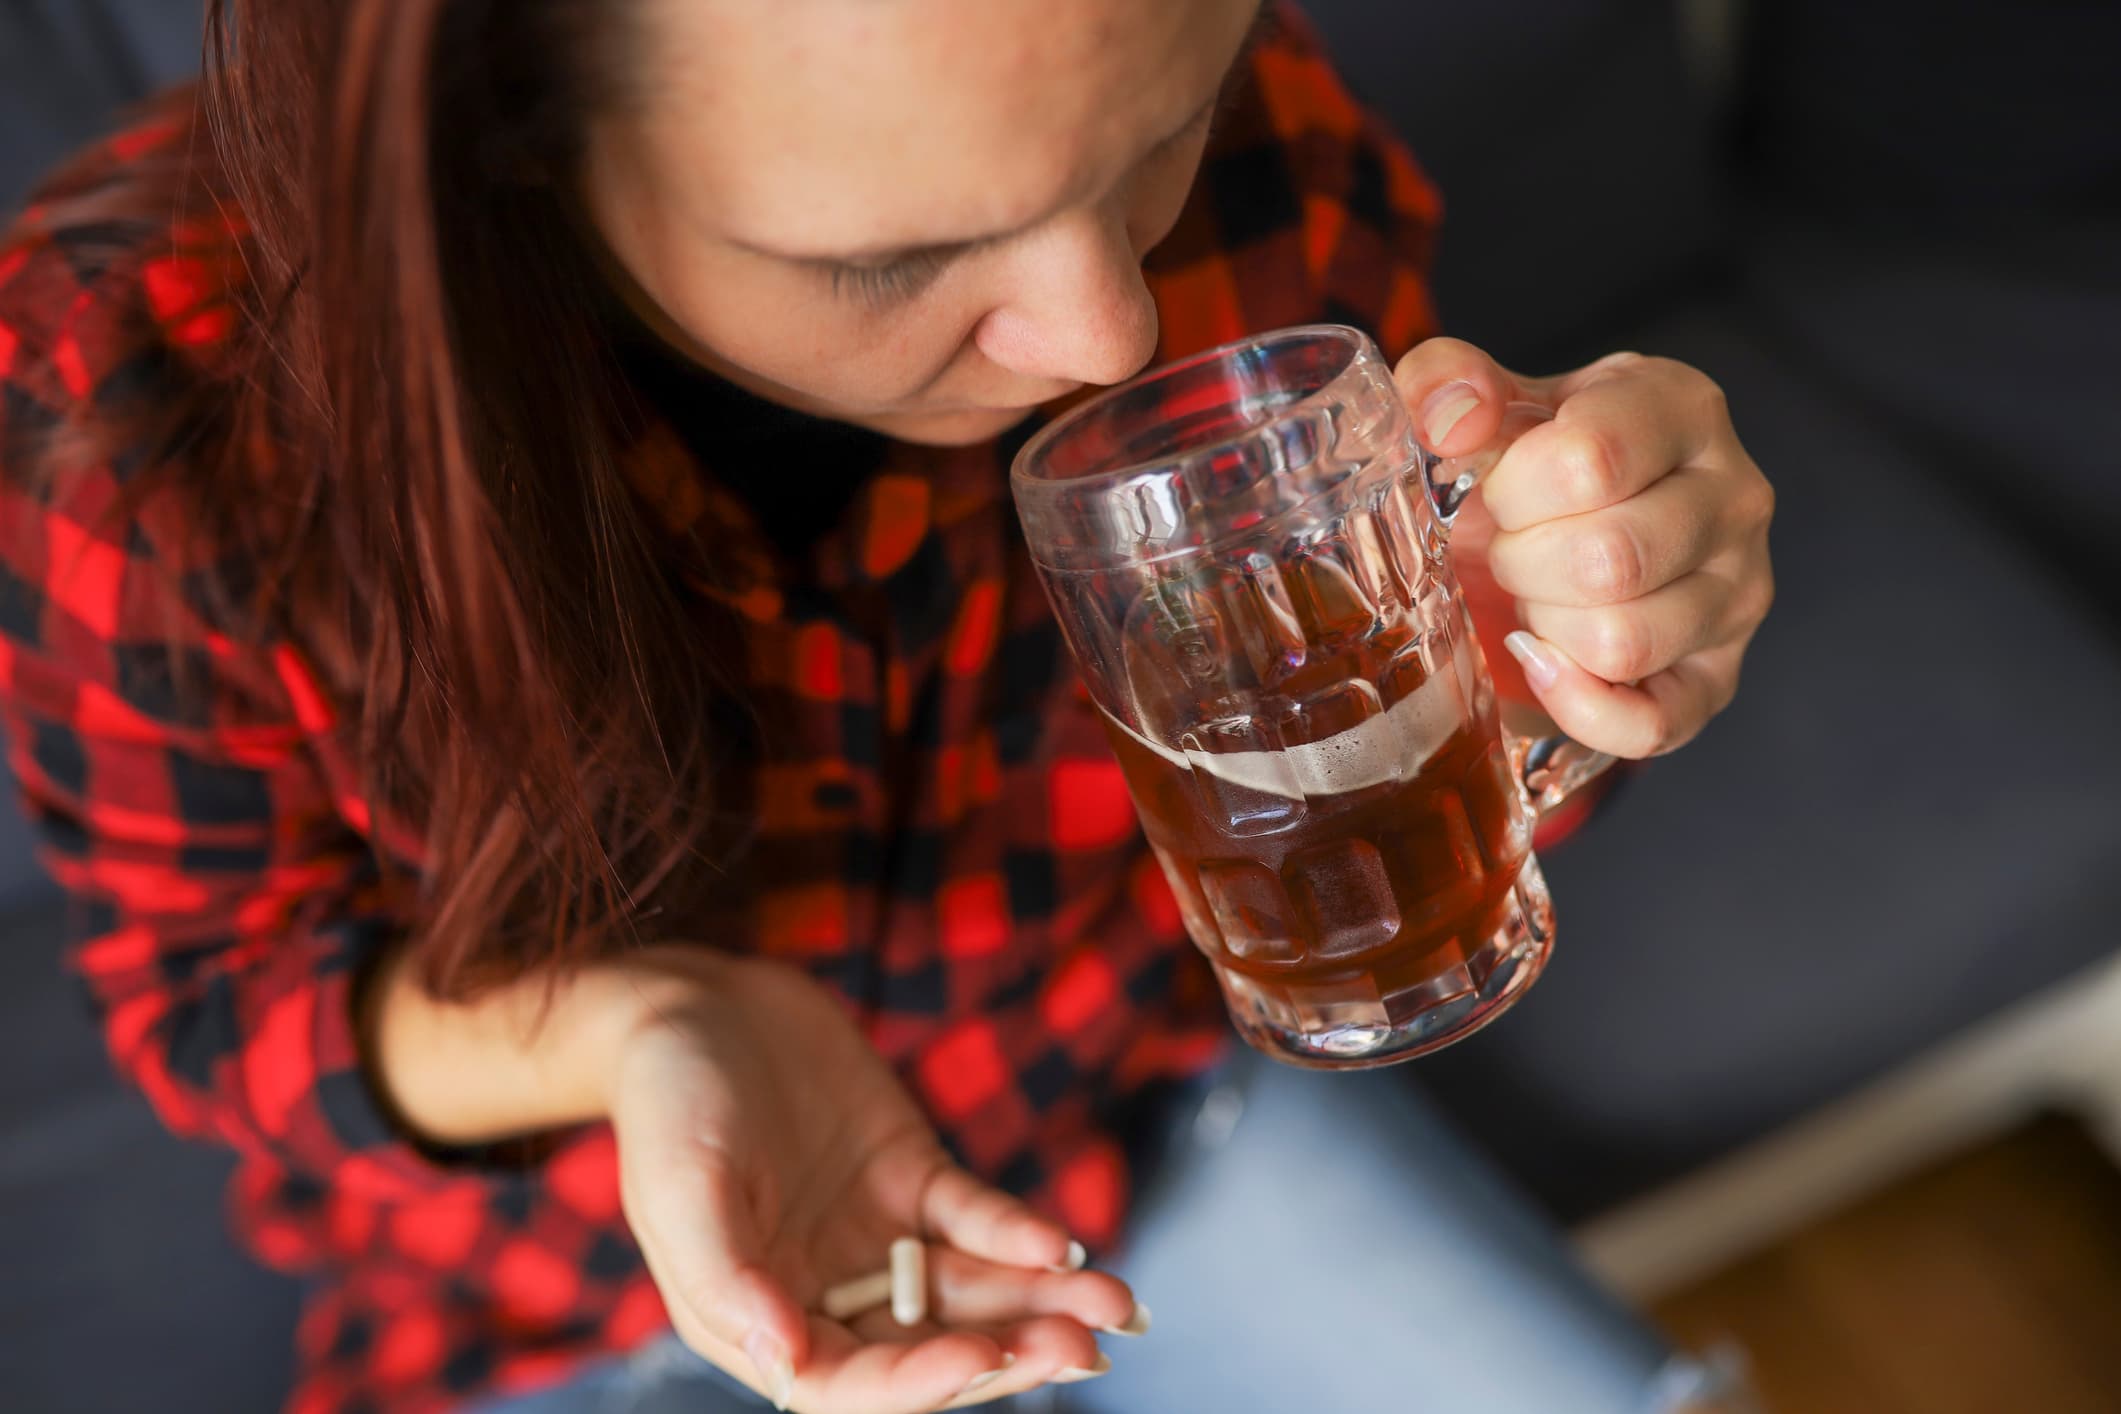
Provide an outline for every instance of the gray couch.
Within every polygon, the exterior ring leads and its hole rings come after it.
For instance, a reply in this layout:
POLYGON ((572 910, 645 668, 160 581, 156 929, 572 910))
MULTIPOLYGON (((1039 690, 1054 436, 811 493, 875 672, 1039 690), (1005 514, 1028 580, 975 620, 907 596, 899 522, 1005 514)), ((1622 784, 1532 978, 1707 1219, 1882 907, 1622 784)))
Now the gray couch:
MULTIPOLYGON (((1437 294, 1453 330, 1534 371, 1627 345, 1692 360, 1726 385, 1741 431, 1782 494, 1776 544, 1782 591, 1737 705, 1690 750, 1639 775, 1617 808, 1549 862, 1564 933, 1551 973, 1504 1024, 1409 1071, 1563 1217, 1579 1217, 1682 1172, 1858 1086, 1985 1015, 2110 953, 2121 892, 2121 760, 2103 745, 2121 709, 2121 466, 2121 118, 2098 64, 2121 50, 2121 11, 2104 0, 2053 0, 2033 21, 1988 0, 1774 0, 1721 47, 1699 41, 1665 0, 1532 0, 1506 7, 1377 0, 1315 0, 1311 7, 1356 81, 1411 137, 1451 201, 1437 294)), ((19 821, 0 811, 0 1318, 0 1408, 228 1412, 271 1407, 286 1375, 294 1290, 237 1259, 221 1231, 219 1156, 168 1140, 104 1072, 92 1032, 57 965, 60 905, 30 869, 19 821)), ((0 9, 0 207, 119 103, 189 65, 197 0, 18 0, 0 9)))

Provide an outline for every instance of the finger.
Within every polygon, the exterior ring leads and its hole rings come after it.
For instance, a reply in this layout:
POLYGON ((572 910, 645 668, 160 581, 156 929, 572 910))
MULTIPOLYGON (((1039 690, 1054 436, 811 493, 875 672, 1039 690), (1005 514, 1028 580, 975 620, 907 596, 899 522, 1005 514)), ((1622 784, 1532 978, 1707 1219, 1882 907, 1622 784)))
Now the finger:
POLYGON ((1691 739, 1729 700, 1735 685, 1740 645, 1725 645, 1688 657, 1635 686, 1612 684, 1586 671, 1555 646, 1521 630, 1504 641, 1523 666, 1526 679, 1540 703, 1562 732, 1585 746, 1625 759, 1645 759, 1671 751, 1691 739))
POLYGON ((1719 645, 1688 657, 1642 681, 1639 687, 1657 702, 1662 720, 1668 724, 1664 739, 1653 754, 1664 754, 1685 745, 1734 700, 1747 641, 1742 640, 1719 645))
POLYGON ((1674 361, 1623 356, 1626 361, 1601 360, 1605 373, 1593 378, 1573 374, 1556 386, 1565 390, 1552 422, 1529 429, 1508 449, 1482 485, 1488 506, 1501 530, 1517 531, 1540 522, 1591 511, 1627 500, 1677 467, 1692 464, 1728 438, 1729 425, 1719 389, 1702 374, 1674 361))
POLYGON ((1125 1282, 1105 1272, 1047 1272, 994 1263, 941 1247, 931 1249, 929 1269, 933 1318, 946 1325, 986 1325, 1038 1315, 1065 1315, 1091 1329, 1112 1329, 1126 1324, 1135 1309, 1135 1297, 1125 1282))
POLYGON ((958 1250, 990 1261, 1034 1268, 1079 1266, 1080 1247, 1059 1224, 1041 1215, 1020 1200, 980 1180, 958 1166, 949 1165, 937 1171, 922 1193, 918 1217, 925 1231, 958 1250))
POLYGON ((1438 337, 1423 342, 1401 359, 1393 376, 1423 444, 1441 455, 1456 456, 1474 452, 1489 443, 1500 429, 1504 409, 1510 401, 1525 394, 1528 382, 1505 370, 1481 350, 1461 340, 1438 337))
POLYGON ((1496 582, 1512 596, 1528 602, 1585 607, 1622 603, 1663 587, 1702 567, 1724 542, 1723 519, 1714 479, 1709 473, 1682 471, 1666 477, 1621 504, 1495 534, 1488 547, 1488 567, 1496 582))
POLYGON ((1638 683, 1707 646, 1726 641, 1740 628, 1739 595, 1726 574, 1700 569, 1637 599, 1622 604, 1591 608, 1531 602, 1519 606, 1525 627, 1590 673, 1610 683, 1638 683))
POLYGON ((1107 1363, 1089 1333, 1072 1321, 1057 1316, 1018 1323, 1000 1337, 1013 1360, 998 1376, 962 1393, 945 1407, 967 1407, 1025 1392, 1050 1382, 1073 1383, 1102 1372, 1107 1363))
POLYGON ((847 1327, 857 1345, 882 1347, 916 1344, 954 1334, 984 1336, 1006 1355, 1013 1369, 1025 1367, 1036 1377, 1038 1370, 1078 1364, 1081 1360, 1096 1358, 1096 1334, 1069 1315, 1017 1315, 1001 1320, 971 1325, 942 1324, 932 1318, 910 1329, 897 1326, 885 1312, 878 1311, 857 1318, 847 1327))
POLYGON ((984 1377, 1010 1368, 1012 1358, 996 1335, 977 1331, 907 1332, 892 1328, 900 1338, 866 1341, 821 1321, 813 1340, 819 1355, 795 1385, 794 1402, 798 1408, 828 1410, 835 1414, 897 1414, 941 1408, 984 1377))
POLYGON ((1694 454, 1727 450, 1737 442, 1731 425, 1727 400, 1720 386, 1701 369, 1674 359, 1632 351, 1618 351, 1602 357, 1572 372, 1543 380, 1545 394, 1557 408, 1595 385, 1619 380, 1648 379, 1667 389, 1681 415, 1702 429, 1703 439, 1694 454))
POLYGON ((632 1137, 625 1168, 626 1210, 663 1294, 684 1315, 686 1327, 744 1355, 769 1398, 785 1403, 788 1386, 809 1355, 808 1318, 789 1293, 759 1264, 762 1240, 750 1195, 728 1152, 683 1134, 650 1131, 632 1137), (654 1182, 638 1182, 635 1175, 654 1175, 654 1182))

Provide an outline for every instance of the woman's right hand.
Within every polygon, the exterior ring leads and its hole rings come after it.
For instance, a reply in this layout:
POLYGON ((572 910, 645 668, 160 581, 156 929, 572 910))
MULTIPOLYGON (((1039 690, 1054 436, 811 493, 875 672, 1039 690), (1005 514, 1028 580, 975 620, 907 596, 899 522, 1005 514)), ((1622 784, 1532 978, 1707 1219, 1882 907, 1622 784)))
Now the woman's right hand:
POLYGON ((1109 1274, 1066 1269, 1072 1242, 1060 1227, 955 1165, 905 1091, 828 991, 786 966, 688 947, 634 954, 599 990, 606 999, 631 997, 634 1020, 617 1030, 601 1092, 619 1147, 623 1207, 678 1333, 695 1351, 782 1405, 818 1414, 891 1414, 977 1403, 1053 1381, 1085 1378, 1101 1364, 1093 1331, 1129 1325, 1136 1306, 1129 1288, 1109 1274), (819 1311, 827 1288, 885 1267, 893 1238, 919 1236, 928 1244, 929 1321, 900 1328, 885 1308, 835 1322, 819 1311))

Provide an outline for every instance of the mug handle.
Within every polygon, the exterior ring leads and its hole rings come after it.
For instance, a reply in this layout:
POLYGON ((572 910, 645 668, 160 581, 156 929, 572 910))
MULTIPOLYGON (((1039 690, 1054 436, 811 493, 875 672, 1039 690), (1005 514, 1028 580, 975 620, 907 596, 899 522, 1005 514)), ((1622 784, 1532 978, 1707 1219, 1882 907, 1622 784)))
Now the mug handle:
MULTIPOLYGON (((1539 403, 1517 400, 1507 405, 1499 437, 1478 452, 1447 459, 1416 443, 1423 481, 1446 538, 1464 502, 1510 446, 1526 431, 1553 418, 1553 411, 1539 403)), ((1561 733, 1537 738, 1510 737, 1508 744, 1525 793, 1536 813, 1543 816, 1615 764, 1615 757, 1586 747, 1561 733)))

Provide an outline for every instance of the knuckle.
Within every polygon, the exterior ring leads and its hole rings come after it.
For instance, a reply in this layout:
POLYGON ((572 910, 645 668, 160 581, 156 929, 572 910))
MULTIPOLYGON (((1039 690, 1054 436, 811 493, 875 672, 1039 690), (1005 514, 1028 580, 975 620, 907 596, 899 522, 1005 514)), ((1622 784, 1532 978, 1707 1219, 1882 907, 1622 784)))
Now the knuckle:
POLYGON ((1764 532, 1771 524, 1776 510, 1777 496, 1772 483, 1748 460, 1737 492, 1731 500, 1739 525, 1747 530, 1764 532))
POLYGON ((1742 664, 1734 664, 1730 672, 1721 675, 1712 686, 1710 712, 1712 716, 1721 713, 1729 707, 1735 699, 1739 688, 1742 664))
POLYGON ((1696 724, 1683 730, 1667 734, 1654 751, 1650 753, 1651 757, 1670 755, 1691 743, 1700 732, 1703 724, 1696 724))
POLYGON ((1653 698, 1633 726, 1631 749, 1627 754, 1633 759, 1647 759, 1667 753, 1678 745, 1676 725, 1672 711, 1662 700, 1653 698))
POLYGON ((1587 661, 1582 664, 1607 682, 1631 682, 1648 675, 1657 666, 1655 637, 1640 615, 1626 612, 1606 612, 1596 616, 1592 625, 1587 661))
POLYGON ((1584 704, 1577 721, 1561 720, 1562 728, 1578 740, 1622 759, 1641 760, 1657 754, 1666 733, 1663 707, 1652 699, 1639 703, 1608 699, 1584 704))
POLYGON ((1756 626, 1766 619, 1776 599, 1776 583, 1771 569, 1763 566, 1762 573, 1751 577, 1741 597, 1741 622, 1749 626, 1756 626))
POLYGON ((1714 379, 1695 365, 1664 356, 1651 356, 1642 360, 1640 372, 1663 386, 1667 395, 1679 400, 1681 404, 1714 416, 1726 414, 1728 405, 1722 388, 1714 379))
POLYGON ((1610 436, 1594 425, 1581 422, 1562 430, 1559 458, 1563 473, 1563 490, 1569 505, 1581 511, 1610 505, 1619 499, 1624 488, 1624 457, 1610 436))
POLYGON ((1623 526, 1611 525, 1579 532, 1576 536, 1572 578, 1574 587, 1592 604, 1607 604, 1631 599, 1640 593, 1645 579, 1645 558, 1634 535, 1623 526))
POLYGON ((1715 379, 1694 366, 1675 362, 1670 365, 1675 374, 1691 393, 1704 413, 1714 420, 1727 423, 1729 419, 1729 402, 1724 389, 1715 379))

